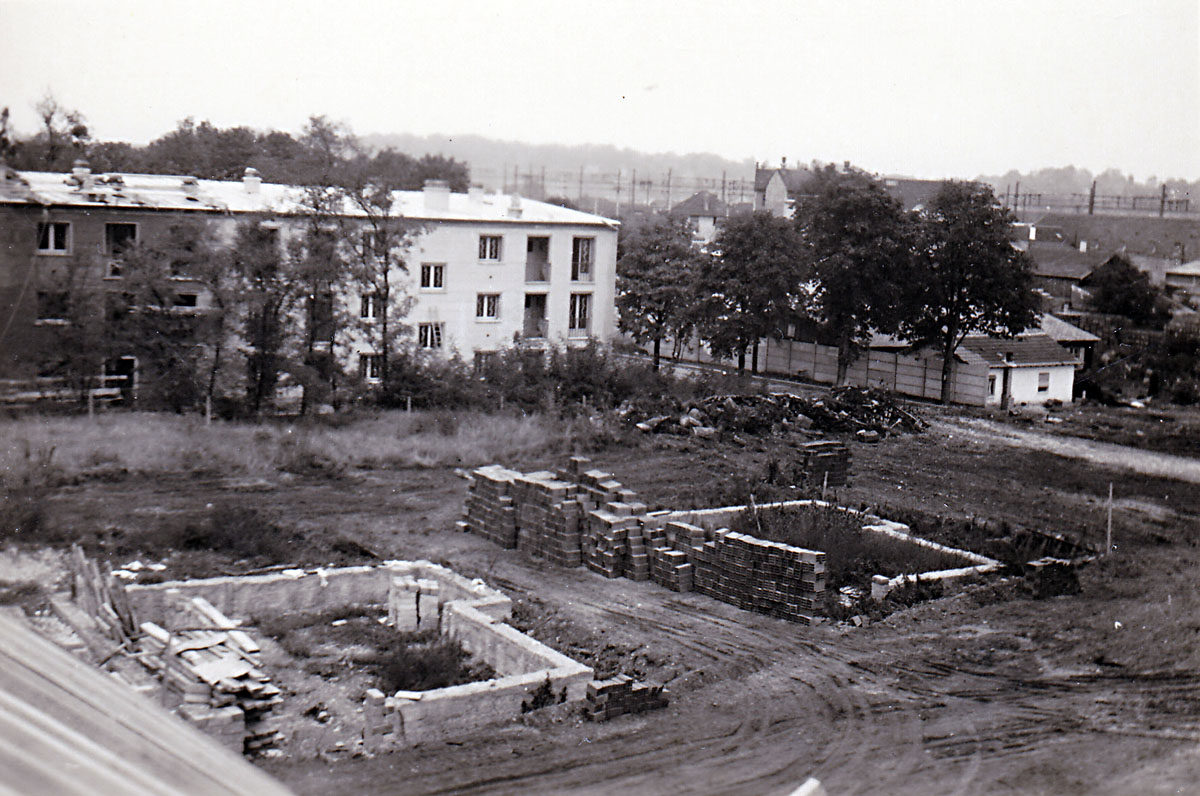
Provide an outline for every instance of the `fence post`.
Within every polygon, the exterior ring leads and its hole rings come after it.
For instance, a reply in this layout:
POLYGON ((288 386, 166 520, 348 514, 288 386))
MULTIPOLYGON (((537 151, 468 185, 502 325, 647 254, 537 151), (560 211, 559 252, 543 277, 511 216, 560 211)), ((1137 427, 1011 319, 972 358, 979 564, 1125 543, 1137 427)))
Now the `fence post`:
POLYGON ((211 395, 205 395, 205 421, 206 425, 211 425, 212 419, 212 402, 211 395))

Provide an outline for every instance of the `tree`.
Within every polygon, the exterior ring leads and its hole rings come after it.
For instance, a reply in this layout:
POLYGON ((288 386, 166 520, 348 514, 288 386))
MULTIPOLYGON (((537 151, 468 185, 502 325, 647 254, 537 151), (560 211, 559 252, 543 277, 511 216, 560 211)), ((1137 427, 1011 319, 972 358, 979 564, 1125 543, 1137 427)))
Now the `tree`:
POLYGON ((281 247, 278 228, 265 225, 261 220, 250 220, 237 225, 234 245, 230 253, 230 271, 239 283, 241 333, 246 349, 246 392, 248 408, 256 414, 273 400, 283 363, 289 332, 289 314, 297 295, 297 285, 281 247))
POLYGON ((362 224, 347 224, 344 240, 348 243, 351 281, 361 291, 362 305, 360 331, 371 344, 375 355, 380 357, 379 373, 385 390, 390 387, 389 361, 397 340, 404 328, 400 320, 407 312, 412 299, 404 295, 398 281, 399 273, 407 271, 406 254, 423 228, 402 216, 395 202, 394 186, 376 179, 368 164, 360 162, 357 168, 346 168, 337 190, 349 210, 362 218, 362 224))
POLYGON ((1009 234, 1013 217, 1009 211, 1000 207, 990 187, 979 183, 947 181, 939 188, 922 215, 920 249, 909 284, 911 313, 900 324, 901 331, 912 343, 935 345, 942 353, 941 402, 949 401, 954 353, 968 334, 981 333, 996 336, 1013 336, 1035 323, 1037 302, 1031 288, 1031 265, 1026 255, 1010 245, 1009 234))
POLYGON ((1166 298, 1162 291, 1151 283, 1147 274, 1139 270, 1122 255, 1114 255, 1101 265, 1085 280, 1084 284, 1091 293, 1091 304, 1095 311, 1129 317, 1136 325, 1160 328, 1169 318, 1169 311, 1165 308, 1166 298))
POLYGON ((658 217, 644 225, 636 226, 626 235, 624 229, 618 248, 618 292, 619 327, 638 343, 653 341, 653 370, 659 370, 662 339, 670 335, 678 339, 688 334, 694 322, 693 309, 695 302, 696 281, 702 256, 691 244, 692 230, 686 221, 658 217))
POLYGON ((848 369, 869 342, 872 331, 894 332, 904 312, 903 298, 912 258, 913 222, 891 195, 872 176, 860 171, 842 171, 828 165, 814 174, 814 195, 803 200, 797 207, 795 222, 813 268, 814 282, 813 311, 825 335, 838 346, 837 383, 844 384, 848 369))
POLYGON ((782 333, 793 318, 803 312, 802 285, 809 277, 802 243, 791 222, 763 211, 730 219, 714 241, 715 256, 703 262, 697 283, 703 297, 699 326, 702 337, 716 356, 737 356, 739 370, 744 370, 746 351, 753 349, 752 371, 757 372, 758 343, 761 338, 782 333))

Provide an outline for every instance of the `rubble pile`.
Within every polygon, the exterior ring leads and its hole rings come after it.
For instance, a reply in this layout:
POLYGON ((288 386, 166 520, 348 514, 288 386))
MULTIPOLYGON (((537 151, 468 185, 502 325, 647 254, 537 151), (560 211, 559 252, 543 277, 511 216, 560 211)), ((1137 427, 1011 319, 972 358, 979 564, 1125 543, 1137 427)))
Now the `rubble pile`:
POLYGON ((649 433, 688 434, 710 439, 721 432, 760 434, 778 431, 856 432, 869 441, 900 433, 918 433, 928 426, 918 415, 901 407, 888 393, 870 388, 837 387, 824 397, 813 398, 783 393, 714 396, 679 406, 671 413, 649 414, 631 403, 621 407, 620 414, 640 430, 649 433))

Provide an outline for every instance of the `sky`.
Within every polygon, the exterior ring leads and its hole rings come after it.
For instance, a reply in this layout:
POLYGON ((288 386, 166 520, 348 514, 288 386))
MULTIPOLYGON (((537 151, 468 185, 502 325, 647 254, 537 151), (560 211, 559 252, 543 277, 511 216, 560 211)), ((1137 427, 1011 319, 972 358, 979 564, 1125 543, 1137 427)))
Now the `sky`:
POLYGON ((0 0, 0 106, 9 106, 16 129, 29 134, 38 125, 32 106, 49 91, 65 106, 83 112, 96 139, 148 142, 189 116, 215 124, 299 131, 312 114, 323 114, 366 133, 472 134, 531 143, 608 144, 651 152, 713 152, 733 159, 852 162, 874 172, 932 178, 959 177, 1071 165, 1097 172, 1113 166, 1137 177, 1200 179, 1200 0, 953 0, 673 2, 490 0, 225 2, 221 0, 0 0))

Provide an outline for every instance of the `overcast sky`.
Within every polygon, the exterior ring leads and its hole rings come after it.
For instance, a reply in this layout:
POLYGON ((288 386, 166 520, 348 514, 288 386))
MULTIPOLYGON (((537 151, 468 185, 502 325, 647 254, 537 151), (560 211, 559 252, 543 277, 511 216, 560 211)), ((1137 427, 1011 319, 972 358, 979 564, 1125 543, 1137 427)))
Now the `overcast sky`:
POLYGON ((311 113, 347 122, 356 132, 471 133, 535 143, 601 143, 650 151, 713 152, 732 158, 851 161, 872 171, 928 177, 959 177, 1070 164, 1098 171, 1114 166, 1137 176, 1200 178, 1200 0, 1112 0, 792 2, 634 2, 408 1, 233 2, 0 0, 0 106, 9 105, 18 130, 30 132, 37 126, 32 106, 47 90, 84 113, 96 138, 145 142, 168 131, 187 115, 219 125, 299 130, 311 113))

